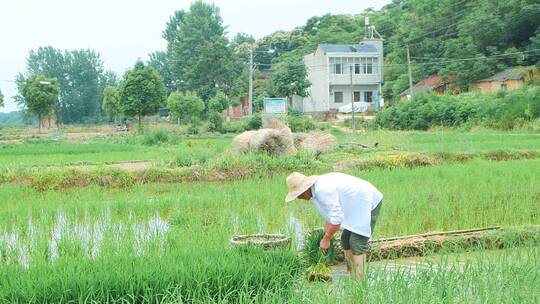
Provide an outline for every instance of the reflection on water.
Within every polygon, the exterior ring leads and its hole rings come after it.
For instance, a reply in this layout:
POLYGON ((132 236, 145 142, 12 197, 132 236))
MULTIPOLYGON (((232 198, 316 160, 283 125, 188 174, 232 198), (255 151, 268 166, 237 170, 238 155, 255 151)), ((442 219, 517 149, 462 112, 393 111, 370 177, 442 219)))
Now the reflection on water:
POLYGON ((294 238, 296 246, 296 250, 298 251, 302 250, 304 244, 305 238, 305 233, 304 226, 303 222, 298 219, 291 213, 289 217, 287 228, 287 233, 290 235, 294 235, 294 238))
MULTIPOLYGON (((157 213, 147 220, 137 221, 130 211, 127 222, 119 221, 112 222, 111 211, 107 209, 101 217, 92 219, 89 214, 85 213, 83 219, 79 220, 76 216, 68 217, 63 211, 59 211, 55 217, 52 226, 45 223, 39 225, 35 224, 31 215, 29 216, 27 227, 18 227, 14 225, 8 230, 0 227, 0 263, 13 264, 18 264, 27 270, 30 266, 32 259, 48 260, 53 263, 65 256, 95 259, 104 254, 104 250, 108 249, 107 254, 114 254, 121 251, 125 255, 130 253, 139 256, 151 253, 162 253, 170 227, 169 222, 161 217, 157 213)), ((42 219, 47 218, 42 215, 42 219)))

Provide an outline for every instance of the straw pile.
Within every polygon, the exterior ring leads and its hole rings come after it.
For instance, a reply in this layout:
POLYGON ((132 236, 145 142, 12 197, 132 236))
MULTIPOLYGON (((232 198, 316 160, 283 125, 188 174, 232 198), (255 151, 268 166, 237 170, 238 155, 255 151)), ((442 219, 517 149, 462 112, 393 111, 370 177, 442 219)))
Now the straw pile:
POLYGON ((257 131, 249 131, 242 133, 234 138, 233 143, 234 149, 238 152, 245 152, 249 151, 264 152, 275 155, 290 154, 296 152, 296 148, 294 146, 293 138, 291 130, 287 127, 284 127, 280 129, 261 129, 257 131))
POLYGON ((246 131, 236 136, 233 140, 233 146, 235 151, 240 153, 241 152, 247 152, 250 148, 249 143, 252 136, 258 131, 246 131))
POLYGON ((302 133, 298 133, 294 135, 294 141, 296 149, 303 149, 314 152, 325 152, 332 151, 336 147, 337 143, 336 137, 328 133, 322 132, 313 132, 308 134, 302 133))

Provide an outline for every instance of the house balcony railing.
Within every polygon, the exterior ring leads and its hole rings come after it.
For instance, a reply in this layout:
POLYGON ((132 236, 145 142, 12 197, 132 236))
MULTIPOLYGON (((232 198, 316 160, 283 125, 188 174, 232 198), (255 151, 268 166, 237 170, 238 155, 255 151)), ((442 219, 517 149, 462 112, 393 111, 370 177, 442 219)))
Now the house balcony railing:
MULTIPOLYGON (((381 80, 379 74, 353 74, 352 81, 354 85, 363 85, 378 84, 381 80)), ((329 78, 329 85, 350 85, 350 74, 331 74, 329 78)))

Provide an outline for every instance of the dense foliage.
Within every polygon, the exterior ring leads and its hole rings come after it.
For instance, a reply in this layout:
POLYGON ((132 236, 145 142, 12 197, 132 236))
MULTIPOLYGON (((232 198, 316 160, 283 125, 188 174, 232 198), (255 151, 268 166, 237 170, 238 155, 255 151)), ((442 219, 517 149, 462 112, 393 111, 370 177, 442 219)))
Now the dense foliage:
POLYGON ((509 66, 535 64, 540 54, 540 5, 535 0, 515 0, 505 1, 475 0, 471 1, 455 0, 434 1, 424 0, 396 0, 377 11, 369 9, 357 15, 326 15, 309 19, 305 25, 288 32, 279 31, 257 40, 255 61, 262 63, 261 67, 268 69, 272 65, 290 61, 301 62, 302 55, 313 52, 319 43, 344 44, 355 44, 364 36, 364 17, 369 16, 372 23, 385 40, 385 76, 384 95, 387 100, 393 100, 408 87, 408 80, 406 60, 406 46, 409 45, 411 51, 414 83, 431 75, 438 73, 444 76, 457 75, 457 85, 465 90, 471 81, 486 77, 509 66), (263 51, 273 49, 273 54, 263 51), (462 58, 475 58, 466 60, 462 58))
POLYGON ((115 120, 122 111, 119 94, 117 88, 112 86, 108 86, 104 88, 103 94, 102 109, 109 117, 115 120))
POLYGON ((391 129, 416 129, 425 130, 435 126, 454 127, 480 125, 492 128, 498 128, 508 130, 521 126, 526 122, 540 117, 540 87, 526 87, 520 90, 508 91, 501 91, 495 94, 465 93, 458 95, 443 95, 423 94, 416 96, 412 102, 402 102, 384 110, 378 114, 375 121, 378 126, 391 129))
POLYGON ((202 100, 198 97, 196 93, 191 92, 187 92, 184 94, 180 92, 173 92, 169 97, 167 101, 168 106, 174 118, 184 123, 192 123, 197 120, 204 109, 204 104, 202 100))
POLYGON ((38 122, 40 128, 41 126, 41 118, 52 114, 54 104, 57 102, 59 93, 59 87, 58 82, 54 79, 46 77, 42 75, 33 75, 24 81, 21 87, 21 93, 24 105, 26 110, 38 117, 38 122))
POLYGON ((24 79, 32 75, 40 74, 50 78, 55 78, 58 82, 60 88, 58 101, 54 104, 54 114, 59 123, 72 123, 92 121, 96 121, 103 116, 101 110, 102 92, 107 85, 117 85, 117 75, 113 72, 104 70, 102 61, 99 54, 93 50, 64 50, 64 51, 48 46, 46 47, 41 47, 36 50, 31 50, 27 60, 27 69, 25 73, 18 75, 16 80, 20 87, 24 79))
POLYGON ((165 88, 158 72, 153 68, 139 61, 135 65, 131 70, 127 71, 119 87, 120 104, 124 114, 130 117, 138 117, 139 128, 142 128, 141 121, 142 117, 149 115, 153 115, 157 113, 159 109, 165 105, 165 88))

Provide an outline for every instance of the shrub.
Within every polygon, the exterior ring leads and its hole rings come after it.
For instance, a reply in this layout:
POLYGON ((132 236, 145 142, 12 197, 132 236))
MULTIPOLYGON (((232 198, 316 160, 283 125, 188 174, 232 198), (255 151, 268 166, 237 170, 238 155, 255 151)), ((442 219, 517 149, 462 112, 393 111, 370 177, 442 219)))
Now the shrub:
POLYGON ((290 115, 287 119, 288 124, 292 132, 306 132, 312 130, 316 128, 316 126, 312 119, 307 116, 303 115, 290 115))
POLYGON ((246 124, 242 121, 231 121, 229 122, 225 122, 223 125, 223 133, 240 133, 245 131, 246 129, 246 124))
POLYGON ((191 123, 187 130, 187 133, 191 135, 196 135, 200 133, 199 127, 201 124, 201 122, 199 118, 193 117, 191 121, 191 123))
POLYGON ((248 130, 256 130, 261 128, 262 126, 262 118, 260 114, 259 113, 255 113, 247 121, 245 129, 248 130))
POLYGON ((422 94, 416 96, 412 102, 401 102, 378 113, 375 120, 376 125, 383 128, 404 130, 409 129, 426 130, 435 126, 454 127, 481 125, 498 129, 509 130, 521 127, 532 120, 540 117, 540 103, 536 102, 540 99, 540 87, 525 87, 517 90, 501 92, 493 94, 471 93, 464 93, 456 96, 446 95, 422 94))
POLYGON ((209 115, 209 121, 208 130, 212 132, 222 132, 224 131, 223 126, 224 121, 223 117, 220 113, 216 112, 211 112, 209 115))
POLYGON ((143 144, 146 145, 151 146, 167 142, 168 140, 169 134, 168 136, 168 131, 164 129, 157 129, 155 130, 150 132, 146 132, 144 135, 143 140, 143 144))

